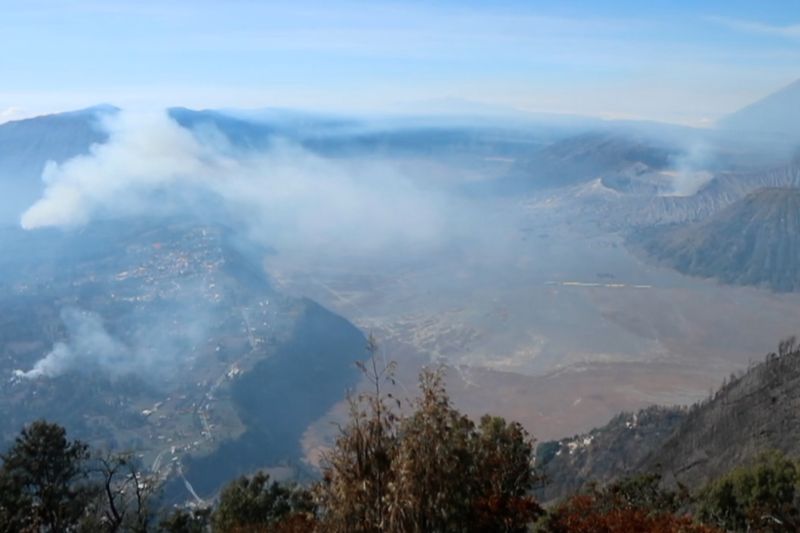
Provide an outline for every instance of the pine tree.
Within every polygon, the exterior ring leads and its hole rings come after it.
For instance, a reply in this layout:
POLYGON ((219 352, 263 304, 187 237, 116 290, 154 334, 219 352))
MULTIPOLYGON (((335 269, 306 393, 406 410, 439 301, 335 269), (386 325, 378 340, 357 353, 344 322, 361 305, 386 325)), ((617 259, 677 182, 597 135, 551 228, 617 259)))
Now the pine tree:
POLYGON ((89 457, 88 446, 80 441, 68 441, 64 428, 44 421, 37 421, 24 428, 8 452, 2 456, 3 464, 0 470, 0 518, 4 531, 32 531, 61 532, 76 527, 95 493, 94 487, 88 483, 85 464, 89 457))

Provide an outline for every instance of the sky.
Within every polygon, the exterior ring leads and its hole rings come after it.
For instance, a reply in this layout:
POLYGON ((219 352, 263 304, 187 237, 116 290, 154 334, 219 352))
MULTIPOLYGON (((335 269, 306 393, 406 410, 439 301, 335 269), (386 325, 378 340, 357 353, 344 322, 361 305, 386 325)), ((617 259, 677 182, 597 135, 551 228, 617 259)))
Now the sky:
POLYGON ((608 118, 643 119, 703 126, 800 78, 800 1, 788 1, 565 1, 459 0, 388 2, 197 0, 0 0, 0 121, 106 103, 134 110, 182 105, 197 108, 289 108, 346 113, 409 113, 450 109, 498 109, 579 114, 608 118))

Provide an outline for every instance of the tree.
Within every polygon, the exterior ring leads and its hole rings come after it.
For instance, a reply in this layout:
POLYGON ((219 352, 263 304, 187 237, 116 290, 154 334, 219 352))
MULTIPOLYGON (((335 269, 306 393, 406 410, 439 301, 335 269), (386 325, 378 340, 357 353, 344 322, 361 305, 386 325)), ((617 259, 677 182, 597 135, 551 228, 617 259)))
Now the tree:
POLYGON ((532 469, 533 441, 519 424, 507 422, 500 417, 484 416, 478 426, 452 406, 444 384, 444 376, 441 370, 424 370, 420 376, 420 396, 416 401, 414 413, 401 421, 397 456, 394 464, 395 478, 390 505, 392 530, 420 532, 437 531, 526 531, 528 526, 542 510, 529 493, 537 477, 532 469))
POLYGON ((89 457, 88 446, 80 441, 68 441, 63 427, 40 420, 23 429, 8 452, 2 456, 3 464, 0 470, 0 518, 3 522, 1 526, 4 531, 35 531, 62 532, 76 528, 94 494, 94 489, 87 481, 85 464, 89 457))
POLYGON ((350 399, 350 418, 324 462, 323 480, 316 488, 323 531, 342 532, 377 532, 524 531, 542 510, 528 494, 536 478, 532 466, 533 442, 520 425, 495 417, 484 417, 479 426, 453 407, 447 394, 442 371, 424 370, 420 376, 420 397, 409 404, 408 415, 399 414, 402 404, 381 389, 382 384, 392 382, 393 365, 382 365, 378 362, 376 346, 371 338, 368 348, 372 357, 361 367, 374 390, 350 399))
POLYGON ((355 396, 348 396, 349 408, 349 423, 342 428, 333 448, 325 457, 323 480, 316 488, 326 528, 330 531, 364 532, 383 531, 386 525, 387 497, 394 475, 392 466, 397 450, 397 428, 399 417, 393 408, 401 406, 388 394, 384 395, 382 385, 394 383, 393 374, 394 364, 382 365, 378 362, 378 345, 370 335, 367 347, 370 356, 367 363, 360 362, 358 366, 371 385, 372 391, 355 396))
POLYGON ((523 427, 517 422, 508 423, 501 417, 485 415, 480 421, 475 453, 477 468, 476 480, 484 485, 478 488, 481 496, 476 502, 473 518, 481 531, 509 531, 524 530, 525 525, 533 520, 543 512, 540 506, 529 494, 532 486, 541 479, 531 467, 533 460, 533 441, 523 427))
POLYGON ((308 531, 313 522, 313 499, 309 492, 299 487, 283 485, 276 482, 271 482, 268 474, 260 472, 251 477, 240 477, 229 484, 221 491, 218 505, 212 516, 212 524, 215 532, 224 533, 253 532, 308 531), (301 524, 309 527, 300 528, 301 524))
POLYGON ((95 502, 95 515, 97 524, 93 529, 101 528, 110 533, 121 531, 133 533, 146 533, 150 528, 153 516, 151 501, 157 485, 157 480, 154 475, 146 475, 135 457, 132 453, 104 453, 95 458, 91 470, 92 477, 99 489, 95 502))
POLYGON ((476 502, 475 492, 478 470, 473 441, 476 437, 474 423, 451 406, 444 387, 442 372, 424 371, 420 376, 421 397, 417 400, 415 411, 402 421, 397 457, 393 465, 397 480, 393 487, 391 507, 391 531, 424 532, 467 531, 476 502))
POLYGON ((800 527, 800 510, 798 506, 796 488, 800 477, 796 464, 778 452, 767 452, 756 459, 753 464, 739 467, 709 485, 700 496, 700 516, 706 521, 731 530, 787 531, 797 531, 800 527))

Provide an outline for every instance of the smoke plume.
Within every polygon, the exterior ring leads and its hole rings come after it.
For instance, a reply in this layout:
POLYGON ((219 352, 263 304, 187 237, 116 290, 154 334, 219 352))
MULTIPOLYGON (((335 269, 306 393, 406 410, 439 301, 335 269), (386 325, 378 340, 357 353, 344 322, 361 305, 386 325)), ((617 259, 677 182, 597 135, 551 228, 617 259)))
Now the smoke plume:
POLYGON ((192 210, 195 214, 222 208, 242 222, 251 236, 276 246, 348 249, 371 249, 400 245, 430 245, 438 242, 450 217, 445 215, 445 203, 432 191, 425 189, 384 162, 322 158, 296 146, 276 140, 265 151, 241 150, 227 142, 224 136, 207 128, 199 131, 185 129, 164 113, 135 114, 124 112, 106 119, 105 127, 109 134, 108 142, 92 146, 89 154, 76 157, 61 164, 49 164, 44 173, 45 190, 42 197, 22 214, 22 228, 31 229, 52 226, 71 227, 80 226, 97 217, 115 217, 192 210), (210 197, 214 200, 205 204, 196 199, 210 197))
POLYGON ((685 151, 674 163, 674 169, 671 174, 672 180, 672 189, 670 193, 671 196, 691 196, 695 194, 713 178, 712 172, 708 171, 710 161, 712 156, 710 147, 703 143, 696 143, 685 151))
POLYGON ((79 367, 83 364, 97 365, 106 369, 111 369, 116 373, 130 368, 134 363, 132 352, 125 344, 111 336, 106 330, 100 316, 94 313, 66 307, 61 313, 61 318, 68 331, 69 342, 56 342, 51 351, 34 364, 33 368, 27 371, 17 370, 14 375, 23 378, 54 377, 72 368, 79 367))

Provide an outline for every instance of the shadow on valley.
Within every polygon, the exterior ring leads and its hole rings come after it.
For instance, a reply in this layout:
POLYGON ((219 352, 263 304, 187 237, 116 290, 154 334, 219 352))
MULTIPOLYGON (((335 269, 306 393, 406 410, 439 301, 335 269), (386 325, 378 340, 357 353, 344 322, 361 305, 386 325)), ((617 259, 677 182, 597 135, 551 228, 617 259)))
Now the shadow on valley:
MULTIPOLYGON (((5 384, 0 397, 0 436, 8 443, 22 425, 41 418, 62 424, 73 435, 101 449, 133 451, 144 464, 164 477, 174 477, 181 460, 189 461, 182 469, 202 495, 213 495, 227 478, 265 466, 300 462, 300 438, 306 428, 338 403, 358 376, 353 362, 363 354, 365 338, 351 323, 308 299, 288 297, 275 289, 260 264, 270 250, 253 245, 225 226, 172 219, 154 219, 127 223, 97 223, 73 232, 7 230, 0 238, 13 253, 0 258, 0 368, 5 384)), ((188 497, 182 483, 167 492, 178 501, 188 497)))
MULTIPOLYGON (((261 361, 248 373, 236 382, 231 392, 237 413, 248 429, 237 439, 224 442, 210 455, 186 459, 186 476, 201 497, 210 496, 226 481, 236 476, 257 470, 265 465, 290 464, 296 466, 301 458, 300 438, 311 423, 321 417, 343 397, 347 386, 355 386, 358 375, 354 362, 364 356, 365 339, 359 330, 344 319, 328 311, 312 301, 306 299, 289 339, 275 349, 274 354, 261 361)), ((175 480, 167 490, 168 494, 176 490, 184 490, 182 480, 175 480)))

